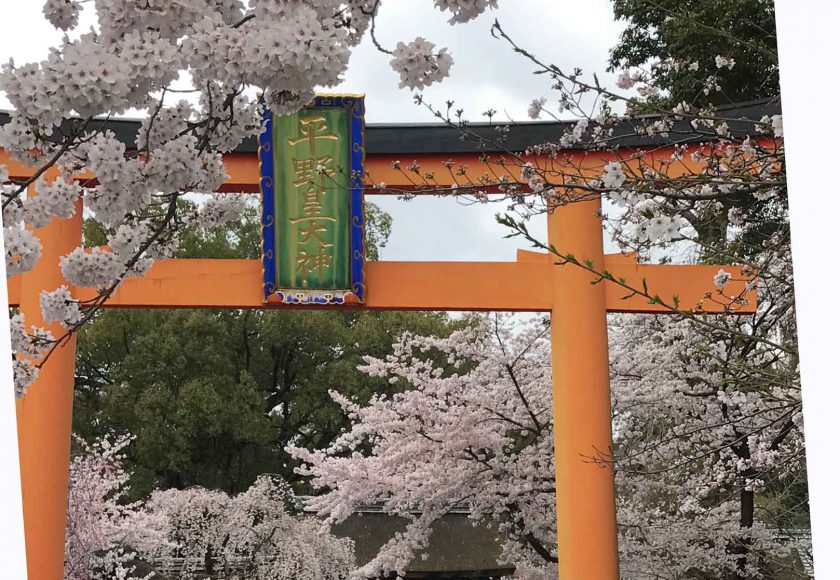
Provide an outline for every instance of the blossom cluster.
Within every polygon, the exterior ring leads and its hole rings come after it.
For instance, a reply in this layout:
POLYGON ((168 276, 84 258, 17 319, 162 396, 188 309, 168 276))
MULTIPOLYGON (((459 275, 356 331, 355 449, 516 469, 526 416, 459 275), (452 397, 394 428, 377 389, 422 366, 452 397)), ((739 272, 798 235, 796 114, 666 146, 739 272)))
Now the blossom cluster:
POLYGON ((543 110, 545 106, 546 102, 546 97, 541 97, 532 101, 528 108, 528 114, 529 118, 534 119, 539 118, 540 114, 543 110))
POLYGON ((448 23, 452 24, 467 22, 476 18, 489 8, 498 8, 497 0, 435 0, 435 6, 442 11, 448 11, 453 14, 448 23))
POLYGON ((38 228, 46 226, 52 218, 65 219, 72 217, 77 212, 77 203, 81 196, 82 188, 77 182, 59 177, 49 183, 41 177, 35 184, 37 194, 24 200, 22 206, 23 220, 34 228, 38 228))
POLYGON ((399 86, 414 89, 419 89, 440 81, 449 75, 449 71, 454 61, 445 48, 434 52, 435 45, 422 37, 418 37, 407 44, 399 41, 393 53, 393 58, 390 62, 392 68, 399 73, 401 81, 399 86))
POLYGON ((51 292, 43 291, 39 298, 42 311, 44 318, 47 322, 59 322, 66 329, 79 322, 82 316, 80 308, 78 303, 72 299, 69 289, 65 286, 62 286, 51 292))
POLYGON ((11 347, 15 354, 13 364, 15 395, 19 397, 24 395, 28 386, 36 379, 39 373, 39 368, 33 364, 49 351, 55 340, 52 334, 49 330, 33 325, 27 330, 24 315, 19 313, 11 316, 10 323, 11 347))
POLYGON ((6 267, 7 277, 11 277, 28 271, 36 264, 40 256, 42 248, 40 240, 31 232, 16 226, 6 226, 4 230, 4 239, 6 259, 6 267))
POLYGON ((43 12, 45 17, 56 29, 67 30, 74 28, 78 23, 79 14, 81 10, 81 6, 79 2, 74 0, 48 0, 44 3, 43 12))

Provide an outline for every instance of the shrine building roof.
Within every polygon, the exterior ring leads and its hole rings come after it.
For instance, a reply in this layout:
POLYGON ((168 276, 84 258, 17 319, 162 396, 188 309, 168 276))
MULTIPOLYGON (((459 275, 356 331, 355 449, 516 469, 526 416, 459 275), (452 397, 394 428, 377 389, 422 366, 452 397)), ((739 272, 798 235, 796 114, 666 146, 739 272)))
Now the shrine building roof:
MULTIPOLYGON (((367 123, 365 134, 367 154, 448 154, 494 152, 502 151, 501 147, 483 146, 474 139, 462 139, 460 129, 441 123, 367 123)), ((575 125, 576 120, 564 121, 539 121, 517 122, 499 121, 492 123, 469 123, 469 130, 489 141, 498 140, 496 127, 508 125, 504 147, 509 151, 521 151, 534 144, 556 141, 569 129, 575 125)), ((667 137, 640 135, 636 129, 638 121, 621 120, 614 127, 612 142, 621 147, 647 147, 710 140, 709 132, 695 130, 688 120, 676 121, 667 137)), ((717 112, 722 117, 736 120, 729 123, 734 138, 757 134, 754 123, 766 115, 770 116, 781 113, 781 105, 778 99, 766 99, 718 107, 717 112)), ((140 121, 131 119, 94 120, 111 131, 130 149, 134 147, 135 137, 140 127, 140 121)), ((256 137, 245 140, 235 151, 242 153, 257 152, 256 137)), ((0 110, 0 126, 8 121, 10 112, 0 110)), ((569 149, 579 149, 587 145, 585 141, 569 149)), ((649 115, 648 119, 655 120, 657 115, 649 115)))

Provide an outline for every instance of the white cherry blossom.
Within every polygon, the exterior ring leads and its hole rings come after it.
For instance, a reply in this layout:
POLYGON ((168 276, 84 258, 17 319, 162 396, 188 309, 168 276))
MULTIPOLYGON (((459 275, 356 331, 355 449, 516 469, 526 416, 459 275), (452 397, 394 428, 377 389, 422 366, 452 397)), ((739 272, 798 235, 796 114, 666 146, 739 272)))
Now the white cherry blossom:
POLYGON ((609 189, 616 189, 622 186, 627 179, 620 162, 610 162, 604 165, 604 173, 601 179, 605 187, 609 189))
POLYGON ((69 327, 79 322, 82 316, 78 301, 74 301, 67 286, 62 286, 55 290, 50 292, 45 290, 40 293, 40 304, 44 317, 47 322, 58 322, 65 327, 69 327))
POLYGON ((540 114, 543 109, 546 102, 546 97, 541 97, 532 101, 528 108, 528 114, 529 118, 534 119, 539 118, 540 114))
POLYGON ((434 52, 435 45, 421 37, 417 37, 414 41, 407 43, 399 42, 393 53, 393 58, 390 62, 392 68, 399 73, 401 79, 400 86, 420 90, 448 76, 450 68, 453 63, 452 58, 444 48, 434 52))
POLYGON ((37 181, 35 187, 37 194, 23 200, 23 219, 34 228, 38 228, 46 226, 52 218, 65 219, 72 217, 76 211, 76 204, 82 193, 82 187, 75 181, 68 182, 61 176, 48 183, 43 177, 37 181))
POLYGON ((6 272, 7 278, 29 271, 36 263, 40 256, 42 248, 41 243, 33 233, 18 226, 4 227, 4 237, 6 260, 6 272))
POLYGON ((73 0, 47 0, 44 4, 43 11, 44 15, 49 22, 55 27, 62 30, 69 30, 75 27, 78 23, 78 19, 81 8, 80 2, 73 0))
POLYGON ((453 13, 448 23, 453 24, 467 22, 474 19, 490 8, 498 8, 497 0, 435 0, 435 5, 439 10, 453 13))

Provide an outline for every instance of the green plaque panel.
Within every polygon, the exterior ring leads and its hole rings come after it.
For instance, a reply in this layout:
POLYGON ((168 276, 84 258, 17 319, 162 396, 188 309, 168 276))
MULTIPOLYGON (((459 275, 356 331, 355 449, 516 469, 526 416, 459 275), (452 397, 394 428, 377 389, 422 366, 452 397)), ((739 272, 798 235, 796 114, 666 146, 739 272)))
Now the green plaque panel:
POLYGON ((273 118, 274 185, 276 277, 278 288, 310 290, 347 290, 351 288, 350 256, 350 193, 349 189, 350 143, 350 122, 348 110, 339 108, 306 108, 295 114, 273 118))

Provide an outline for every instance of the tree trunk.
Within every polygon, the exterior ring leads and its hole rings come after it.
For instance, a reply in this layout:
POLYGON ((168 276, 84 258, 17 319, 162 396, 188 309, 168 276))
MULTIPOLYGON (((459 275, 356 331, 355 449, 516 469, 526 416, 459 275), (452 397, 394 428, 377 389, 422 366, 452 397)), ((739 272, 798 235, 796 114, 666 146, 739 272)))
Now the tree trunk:
MULTIPOLYGON (((741 528, 746 533, 731 548, 731 553, 735 554, 737 558, 737 565, 736 572, 731 576, 732 580, 740 580, 749 578, 747 571, 747 562, 751 544, 751 540, 748 534, 754 523, 755 511, 755 495, 754 491, 748 490, 745 485, 740 491, 740 515, 739 524, 741 528)), ((754 473, 752 469, 745 473, 747 483, 749 482, 754 473)))

